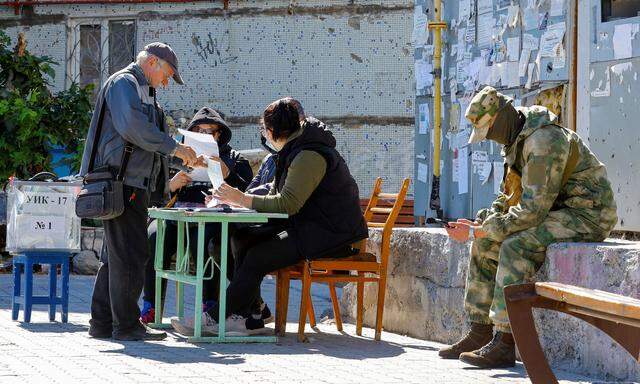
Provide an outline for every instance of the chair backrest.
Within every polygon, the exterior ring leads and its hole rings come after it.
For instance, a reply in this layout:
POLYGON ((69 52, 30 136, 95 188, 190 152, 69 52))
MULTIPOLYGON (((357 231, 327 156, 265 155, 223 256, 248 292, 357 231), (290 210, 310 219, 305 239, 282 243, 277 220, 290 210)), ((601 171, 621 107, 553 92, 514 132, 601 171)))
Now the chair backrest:
MULTIPOLYGON (((391 233, 401 209, 402 209, 410 182, 409 178, 405 178, 398 193, 385 193, 381 192, 382 180, 379 176, 375 182, 367 207, 364 213, 365 219, 369 228, 383 228, 383 248, 389 242, 391 233), (392 207, 378 207, 382 201, 392 203, 392 207)), ((366 252, 366 245, 367 239, 360 242, 359 248, 361 252, 366 252)), ((386 266, 386 259, 382 261, 386 266)), ((387 256, 383 254, 383 259, 387 256)))

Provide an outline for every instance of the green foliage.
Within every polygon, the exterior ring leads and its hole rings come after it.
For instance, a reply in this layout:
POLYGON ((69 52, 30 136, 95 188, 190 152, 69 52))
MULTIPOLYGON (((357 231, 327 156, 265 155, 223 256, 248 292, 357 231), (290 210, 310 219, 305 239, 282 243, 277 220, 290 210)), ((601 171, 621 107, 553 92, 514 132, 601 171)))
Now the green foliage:
POLYGON ((22 57, 9 48, 10 40, 3 31, 0 31, 0 151, 3 155, 3 161, 0 161, 0 180, 5 180, 12 175, 21 178, 27 178, 40 171, 52 169, 50 150, 52 146, 63 146, 71 158, 65 162, 75 170, 79 169, 84 140, 91 118, 91 105, 92 85, 82 88, 73 83, 69 89, 54 95, 48 89, 47 76, 53 78, 55 74, 52 66, 58 64, 49 58, 33 56, 27 50, 22 57))

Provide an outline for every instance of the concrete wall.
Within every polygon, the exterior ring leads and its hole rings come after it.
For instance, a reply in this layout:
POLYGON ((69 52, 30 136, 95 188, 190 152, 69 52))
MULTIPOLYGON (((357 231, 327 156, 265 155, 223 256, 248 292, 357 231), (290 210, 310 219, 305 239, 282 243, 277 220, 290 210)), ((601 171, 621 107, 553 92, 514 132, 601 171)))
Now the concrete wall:
POLYGON ((53 89, 63 89, 65 76, 71 75, 64 64, 70 54, 69 25, 82 18, 100 20, 119 18, 136 19, 137 49, 152 41, 162 41, 171 45, 179 56, 181 73, 188 86, 173 85, 159 92, 159 102, 177 117, 190 117, 193 110, 205 105, 213 106, 225 112, 233 126, 232 145, 240 149, 259 147, 257 125, 258 119, 266 105, 274 99, 288 95, 299 98, 307 112, 328 122, 336 135, 339 147, 360 186, 362 196, 368 196, 375 176, 384 176, 390 189, 398 188, 403 178, 413 175, 413 108, 414 88, 411 40, 413 1, 334 1, 329 5, 323 1, 294 2, 292 9, 289 1, 232 1, 228 13, 221 10, 221 2, 150 5, 39 6, 34 9, 36 16, 18 19, 8 15, 0 23, 14 39, 19 31, 26 31, 30 49, 37 54, 47 54, 63 64, 58 67, 53 89))
MULTIPOLYGON (((469 257, 469 244, 459 244, 449 239, 442 229, 397 228, 392 235, 383 326, 385 330, 449 344, 457 341, 468 329, 463 311, 464 289, 469 257)), ((536 325, 546 354, 552 366, 602 379, 640 381, 640 366, 629 354, 605 335, 585 323, 566 315, 540 310, 535 313, 536 325)), ((555 281, 640 298, 640 243, 620 241, 597 244, 555 244, 548 248, 547 260, 535 278, 538 281, 555 281)), ((365 288, 364 311, 365 324, 372 327, 375 323, 376 286, 368 283, 365 288)), ((355 287, 349 284, 343 291, 341 302, 342 313, 352 321, 355 317, 355 287)), ((381 230, 370 230, 369 251, 379 255, 381 230)))

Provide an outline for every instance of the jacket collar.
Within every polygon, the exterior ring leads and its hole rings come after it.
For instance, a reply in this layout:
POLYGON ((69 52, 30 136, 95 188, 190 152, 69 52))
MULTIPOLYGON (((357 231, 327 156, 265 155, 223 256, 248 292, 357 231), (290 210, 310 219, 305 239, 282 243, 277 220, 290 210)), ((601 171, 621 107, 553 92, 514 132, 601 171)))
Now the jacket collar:
POLYGON ((146 78, 142 69, 137 63, 133 62, 127 66, 125 70, 129 71, 131 73, 135 76, 137 81, 139 85, 144 86, 149 86, 148 80, 146 78))

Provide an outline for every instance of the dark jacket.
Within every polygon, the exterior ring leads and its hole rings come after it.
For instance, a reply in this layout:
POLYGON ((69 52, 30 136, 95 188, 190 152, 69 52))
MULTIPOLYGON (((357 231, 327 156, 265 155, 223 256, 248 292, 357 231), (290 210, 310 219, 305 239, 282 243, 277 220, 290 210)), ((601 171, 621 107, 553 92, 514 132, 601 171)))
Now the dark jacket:
MULTIPOLYGON (((128 67, 112 75, 107 81, 98 94, 91 123, 87 134, 80 173, 83 177, 87 173, 92 144, 95 136, 97 124, 104 101, 106 110, 104 116, 101 136, 98 142, 95 164, 96 168, 104 166, 119 168, 121 161, 125 140, 135 145, 124 176, 124 184, 139 188, 154 190, 158 176, 168 168, 163 166, 161 156, 165 157, 173 152, 178 143, 167 133, 162 125, 160 111, 155 99, 155 90, 150 87, 140 67, 132 62, 128 67)), ((167 179, 162 187, 169 189, 167 179)))
POLYGON ((275 182, 276 190, 281 191, 285 183, 289 166, 300 152, 304 150, 317 152, 325 158, 327 165, 325 175, 318 186, 297 213, 289 218, 289 235, 294 237, 303 258, 312 259, 333 255, 337 251, 342 252, 346 246, 368 237, 368 230, 359 203, 359 189, 344 160, 335 148, 336 142, 332 134, 323 123, 314 118, 307 118, 304 122, 304 131, 299 137, 287 143, 279 153, 276 167, 275 182))
POLYGON ((247 192, 254 195, 266 195, 269 193, 275 174, 276 160, 277 156, 270 154, 266 156, 257 173, 253 179, 247 187, 247 192))
MULTIPOLYGON (((218 139, 219 154, 221 159, 228 168, 230 172, 225 181, 229 185, 242 191, 245 191, 253 177, 253 172, 249 162, 238 152, 232 149, 228 143, 231 139, 232 133, 227 123, 217 111, 208 107, 204 107, 197 112, 188 126, 189 131, 199 124, 217 124, 220 128, 220 135, 218 139)), ((181 202, 198 203, 204 203, 204 196, 202 192, 209 194, 212 187, 211 183, 192 183, 194 184, 181 189, 178 193, 177 201, 181 202)))

